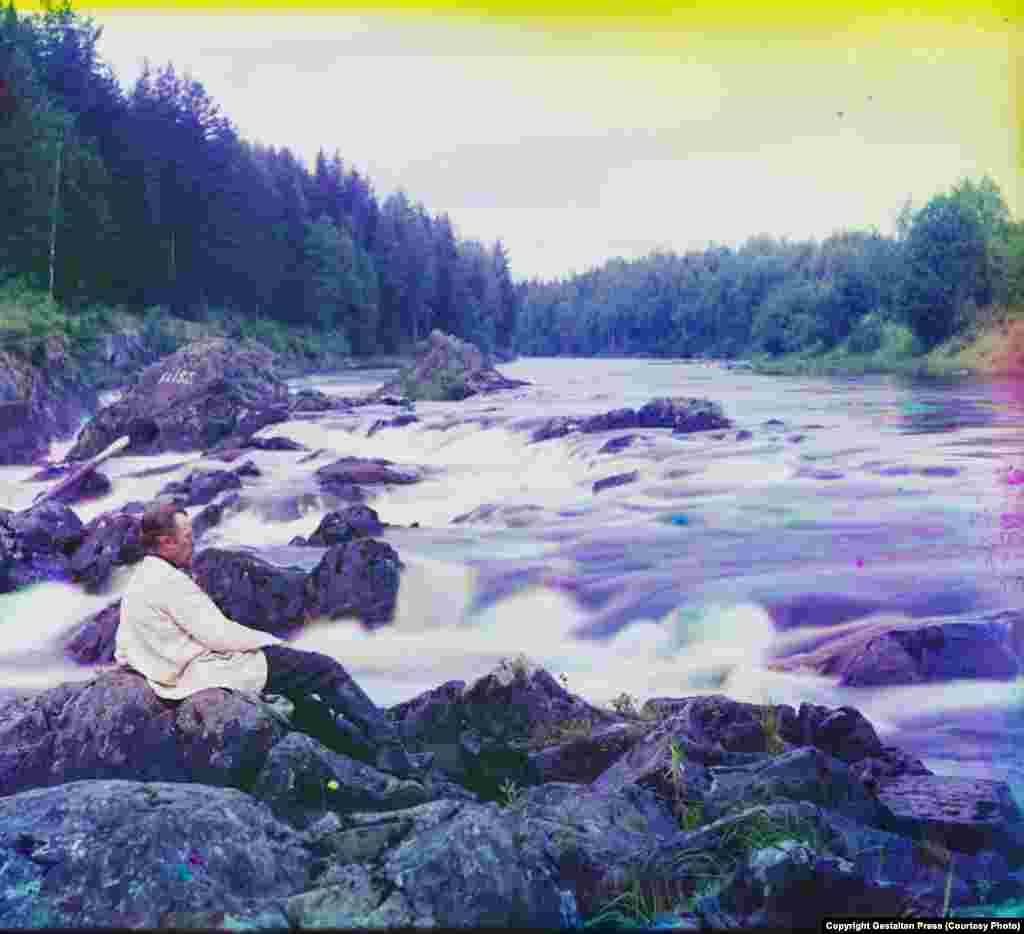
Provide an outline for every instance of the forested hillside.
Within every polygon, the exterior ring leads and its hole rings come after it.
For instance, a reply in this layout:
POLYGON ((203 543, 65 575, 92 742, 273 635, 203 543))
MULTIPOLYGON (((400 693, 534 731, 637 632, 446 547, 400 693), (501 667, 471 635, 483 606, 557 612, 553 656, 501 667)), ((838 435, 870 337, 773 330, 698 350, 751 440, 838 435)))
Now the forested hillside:
POLYGON ((488 350, 511 346, 518 304, 504 247, 459 239, 445 213, 434 216, 400 192, 379 201, 370 182, 335 153, 320 152, 310 168, 285 146, 259 146, 244 140, 196 78, 178 75, 172 64, 146 70, 131 89, 124 89, 96 49, 102 30, 63 1, 39 15, 20 15, 11 3, 0 15, 0 304, 0 339, 8 346, 63 322, 74 337, 76 315, 88 317, 96 307, 164 313, 199 322, 226 312, 248 319, 310 329, 356 354, 398 352, 436 328, 467 338, 488 350))
POLYGON ((821 242, 793 242, 765 236, 750 237, 738 250, 720 246, 681 255, 662 253, 631 262, 619 259, 562 281, 529 283, 517 333, 517 349, 524 354, 584 356, 638 354, 729 357, 839 351, 849 354, 872 354, 887 344, 894 352, 921 353, 960 334, 966 341, 996 318, 1004 318, 1024 304, 1024 224, 1012 221, 1000 190, 987 176, 976 182, 966 178, 915 211, 908 203, 900 213, 898 236, 886 237, 875 231, 839 232, 821 242))
POLYGON ((172 63, 146 70, 130 89, 123 88, 96 48, 102 30, 63 1, 40 15, 20 15, 11 2, 0 17, 0 311, 0 347, 29 348, 54 330, 81 343, 110 325, 112 308, 147 322, 221 322, 225 331, 283 344, 283 333, 308 335, 308 346, 361 355, 402 353, 436 327, 484 348, 536 355, 635 354, 774 358, 790 354, 887 357, 914 356, 949 341, 968 342, 994 321, 1011 318, 1024 302, 1024 224, 1011 218, 1003 195, 991 179, 963 180, 917 209, 905 204, 896 237, 873 231, 841 231, 822 241, 796 242, 755 235, 737 249, 719 246, 680 255, 660 252, 632 262, 620 259, 558 281, 513 284, 506 248, 459 238, 447 214, 433 215, 401 191, 379 200, 371 183, 336 151, 307 166, 286 146, 262 146, 245 140, 195 77, 178 75, 172 63))

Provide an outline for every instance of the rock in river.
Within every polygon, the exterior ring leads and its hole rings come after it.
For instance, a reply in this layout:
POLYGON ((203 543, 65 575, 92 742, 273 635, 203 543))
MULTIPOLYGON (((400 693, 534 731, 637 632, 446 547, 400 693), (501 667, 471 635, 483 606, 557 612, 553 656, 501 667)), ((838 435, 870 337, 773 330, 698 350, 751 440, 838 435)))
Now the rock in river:
POLYGON ((128 434, 133 423, 144 422, 154 425, 156 434, 148 444, 129 447, 130 453, 137 454, 210 449, 228 436, 237 435, 247 438, 265 426, 288 419, 289 395, 287 385, 273 374, 273 354, 264 348, 238 349, 225 339, 217 338, 194 342, 146 369, 135 386, 119 401, 100 410, 92 421, 84 427, 68 458, 81 461, 97 454, 120 436, 128 434))

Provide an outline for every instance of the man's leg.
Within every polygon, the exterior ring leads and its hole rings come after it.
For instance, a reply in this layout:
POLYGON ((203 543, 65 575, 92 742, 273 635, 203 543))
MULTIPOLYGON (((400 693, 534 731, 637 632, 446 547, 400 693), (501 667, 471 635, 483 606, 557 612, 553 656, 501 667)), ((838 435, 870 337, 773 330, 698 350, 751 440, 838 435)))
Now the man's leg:
POLYGON ((298 650, 278 645, 263 647, 268 666, 268 678, 264 692, 283 695, 295 704, 297 718, 303 726, 303 731, 310 733, 330 748, 370 763, 381 769, 403 776, 416 773, 406 754, 397 729, 373 703, 336 660, 324 654, 298 650), (313 693, 322 699, 318 704, 313 693))

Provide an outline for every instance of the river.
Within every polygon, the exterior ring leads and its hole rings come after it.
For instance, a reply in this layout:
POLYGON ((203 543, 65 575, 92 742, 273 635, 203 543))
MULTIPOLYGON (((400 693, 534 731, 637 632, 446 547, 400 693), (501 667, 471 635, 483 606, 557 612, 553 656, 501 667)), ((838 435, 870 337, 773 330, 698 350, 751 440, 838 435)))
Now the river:
MULTIPOLYGON (((1024 510, 1024 486, 1009 483, 1008 468, 1024 465, 1024 382, 966 380, 941 383, 882 377, 828 379, 769 376, 691 363, 642 360, 522 359, 500 370, 533 386, 457 403, 418 403, 419 423, 366 436, 379 411, 330 414, 264 429, 328 452, 302 466, 294 452, 251 451, 264 476, 246 480, 247 492, 267 503, 312 489, 311 472, 340 455, 372 456, 426 468, 427 478, 368 500, 392 528, 382 534, 405 562, 395 622, 370 631, 352 619, 310 624, 291 645, 335 655, 381 708, 455 679, 470 682, 521 651, 590 702, 605 705, 624 691, 637 699, 716 692, 753 702, 853 704, 872 721, 884 742, 904 746, 937 773, 1005 779, 1024 803, 1024 770, 1018 750, 1024 726, 1024 680, 959 682, 884 688, 840 688, 834 678, 772 671, 767 660, 815 638, 890 619, 963 619, 1024 606, 1024 552, 999 528, 1024 510), (530 444, 529 431, 543 416, 594 414, 668 395, 705 397, 719 402, 735 427, 721 440, 712 431, 677 437, 662 429, 580 435, 530 444), (635 469, 637 482, 593 494, 595 480, 635 469), (619 454, 597 453, 609 439, 629 433, 638 439, 619 454), (502 507, 473 521, 451 521, 485 504, 502 507)), ((131 570, 126 568, 106 595, 91 596, 70 585, 49 583, 0 598, 0 682, 5 692, 35 690, 90 675, 60 654, 70 628, 119 594, 131 570)), ((296 535, 310 535, 327 509, 310 496, 298 521, 269 521, 259 508, 233 516, 196 546, 246 547, 274 562, 313 568, 323 551, 286 545, 296 535)), ((115 483, 110 497, 74 507, 84 521, 130 500, 147 500, 197 466, 223 467, 196 454, 114 459, 103 468, 115 483), (129 476, 160 464, 171 469, 159 476, 129 476)), ((317 387, 330 394, 353 395, 383 383, 393 370, 291 380, 292 388, 317 387)), ((0 506, 24 509, 42 487, 21 482, 36 468, 0 467, 0 506)), ((70 449, 70 442, 53 446, 54 460, 70 449)))

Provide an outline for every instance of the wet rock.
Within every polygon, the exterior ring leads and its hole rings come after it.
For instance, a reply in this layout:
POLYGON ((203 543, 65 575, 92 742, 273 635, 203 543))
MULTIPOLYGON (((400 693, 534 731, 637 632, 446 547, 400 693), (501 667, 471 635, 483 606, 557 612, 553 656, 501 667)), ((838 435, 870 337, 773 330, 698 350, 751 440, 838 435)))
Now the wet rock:
POLYGON ((592 492, 596 494, 602 490, 624 485, 635 482, 639 476, 639 471, 632 471, 627 473, 619 474, 604 478, 595 482, 592 487, 592 492))
POLYGON ((271 437, 254 437, 249 439, 242 447, 253 448, 266 451, 304 451, 309 449, 307 447, 286 437, 278 436, 271 437))
POLYGON ((245 435, 234 435, 225 439, 209 451, 204 452, 204 456, 229 456, 233 458, 241 451, 248 449, 256 449, 266 451, 298 451, 309 450, 304 445, 282 436, 262 437, 249 437, 245 435))
MULTIPOLYGON (((55 498, 68 505, 101 497, 109 494, 114 487, 106 475, 97 470, 92 470, 71 486, 61 491, 55 498)), ((50 482, 66 476, 80 465, 50 465, 29 478, 29 482, 50 482)), ((46 495, 45 489, 36 498, 46 495)))
POLYGON ((116 636, 120 618, 120 598, 100 611, 88 617, 72 631, 65 648, 66 655, 77 663, 85 665, 113 663, 116 644, 116 636))
POLYGON ((248 437, 268 425, 287 420, 289 397, 287 386, 273 374, 273 355, 265 349, 238 349, 224 338, 196 341, 144 370, 135 386, 121 400, 104 408, 84 427, 68 459, 85 460, 104 449, 117 438, 128 433, 129 425, 143 418, 153 424, 156 434, 148 444, 129 447, 130 454, 207 450, 232 434, 248 437))
POLYGON ((239 493, 231 493, 218 503, 211 503, 199 512, 192 520, 192 525, 194 540, 199 541, 208 530, 220 524, 227 515, 240 511, 244 507, 239 493))
POLYGON ((474 395, 530 385, 524 381, 507 379, 495 370, 476 346, 435 329, 427 341, 418 346, 416 363, 410 368, 406 368, 398 379, 374 391, 369 398, 375 401, 383 401, 382 397, 399 393, 410 399, 424 399, 438 401, 458 401, 474 395))
POLYGON ((1020 672, 1020 663, 1009 645, 1005 628, 997 624, 971 623, 946 623, 905 630, 894 630, 872 639, 858 652, 853 653, 841 667, 843 685, 856 686, 945 681, 964 678, 1015 679, 1020 672))
POLYGON ((213 460, 217 460, 226 463, 233 463, 245 455, 246 449, 239 446, 232 446, 230 447, 219 447, 203 453, 204 459, 213 460))
POLYGON ((627 435, 607 441, 598 451, 599 454, 610 453, 618 453, 632 445, 638 436, 634 435, 627 435))
POLYGON ((780 670, 806 670, 829 676, 839 676, 841 685, 855 687, 938 682, 964 678, 1007 680, 1017 677, 1021 664, 1012 641, 1012 632, 1005 621, 894 625, 884 623, 864 628, 805 652, 795 654, 771 665, 780 670))
POLYGON ((253 461, 249 460, 234 468, 232 472, 239 477, 255 477, 262 476, 262 473, 253 461))
POLYGON ((739 430, 735 436, 735 440, 740 441, 749 440, 753 437, 753 433, 748 430, 739 430))
POLYGON ((228 617, 246 626, 281 637, 287 636, 303 623, 305 618, 305 601, 304 592, 306 573, 300 568, 281 568, 248 553, 208 547, 193 559, 193 576, 196 582, 228 617))
POLYGON ((290 406, 292 412, 318 412, 329 411, 333 409, 346 407, 344 400, 329 396, 319 390, 303 389, 296 393, 292 398, 290 406))
POLYGON ((158 496, 162 497, 170 496, 183 498, 185 506, 206 505, 223 492, 242 489, 242 482, 237 472, 225 470, 198 470, 192 472, 182 481, 173 482, 162 488, 158 496))
POLYGON ((785 423, 781 420, 772 418, 762 423, 762 427, 774 427, 785 428, 785 423))
POLYGON ((574 431, 580 430, 583 419, 563 417, 556 417, 546 421, 531 434, 531 442, 535 443, 563 437, 574 431))
POLYGON ((132 565, 142 559, 144 552, 141 541, 141 520, 138 516, 122 513, 106 513, 90 522, 84 529, 84 539, 72 555, 70 569, 73 578, 91 592, 99 591, 108 583, 114 566, 132 565))
POLYGON ((70 579, 71 571, 71 555, 84 539, 85 529, 77 515, 65 504, 53 500, 49 500, 19 512, 0 510, 0 592, 9 592, 41 581, 70 579))
POLYGON ((395 428, 418 422, 420 418, 411 414, 405 414, 389 419, 376 420, 367 433, 367 437, 371 437, 379 431, 385 428, 395 428))
POLYGON ((731 426, 731 422, 725 418, 719 405, 706 399, 686 398, 658 398, 650 401, 638 410, 625 408, 586 418, 568 417, 558 417, 546 420, 531 434, 531 441, 536 442, 564 436, 576 430, 586 433, 634 428, 671 428, 676 435, 731 426))
POLYGON ((380 522, 378 513, 370 507, 363 505, 356 505, 324 516, 317 528, 305 544, 318 547, 328 547, 347 543, 358 538, 372 537, 384 531, 384 524, 380 522))
POLYGON ((400 469, 393 462, 383 459, 369 459, 349 456, 341 458, 329 465, 319 468, 315 473, 317 481, 334 492, 343 491, 354 485, 389 484, 409 484, 417 482, 421 479, 418 473, 409 469, 400 469))
POLYGON ((371 538, 362 538, 330 547, 317 566, 309 575, 305 582, 306 604, 309 614, 316 616, 324 616, 334 619, 344 616, 355 616, 368 624, 388 622, 392 619, 396 605, 400 574, 404 566, 392 546, 371 538))

